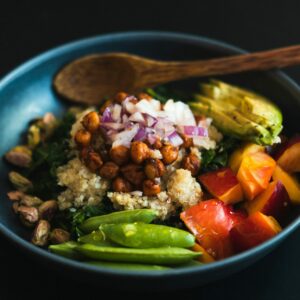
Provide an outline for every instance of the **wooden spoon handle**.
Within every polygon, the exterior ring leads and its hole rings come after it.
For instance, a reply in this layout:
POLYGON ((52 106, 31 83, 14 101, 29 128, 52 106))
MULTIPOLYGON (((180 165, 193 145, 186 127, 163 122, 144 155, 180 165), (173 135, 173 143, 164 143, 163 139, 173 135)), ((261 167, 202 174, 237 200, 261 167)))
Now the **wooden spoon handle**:
POLYGON ((185 62, 160 62, 156 65, 155 76, 153 76, 153 85, 160 83, 192 77, 203 76, 222 75, 254 70, 267 70, 275 68, 280 68, 300 64, 300 45, 292 46, 278 49, 247 54, 236 55, 232 56, 201 61, 185 62))

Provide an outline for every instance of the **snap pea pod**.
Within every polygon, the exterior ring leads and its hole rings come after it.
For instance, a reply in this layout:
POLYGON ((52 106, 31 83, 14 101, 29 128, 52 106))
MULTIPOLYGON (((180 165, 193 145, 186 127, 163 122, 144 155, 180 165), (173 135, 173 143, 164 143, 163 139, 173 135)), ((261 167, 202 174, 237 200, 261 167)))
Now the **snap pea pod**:
POLYGON ((100 231, 102 231, 106 237, 114 242, 119 244, 123 246, 134 248, 148 248, 169 247, 189 248, 195 245, 195 237, 188 232, 180 229, 168 226, 151 224, 135 223, 130 223, 128 224, 104 224, 100 226, 100 231))
POLYGON ((84 244, 76 247, 76 250, 84 256, 88 258, 104 261, 123 262, 127 262, 164 265, 173 265, 184 264, 201 255, 201 253, 182 248, 170 247, 155 248, 141 249, 127 248, 115 247, 102 247, 90 244, 84 244))
POLYGON ((104 215, 92 217, 84 221, 80 226, 80 228, 83 232, 88 233, 92 232, 93 230, 97 230, 101 224, 106 224, 129 223, 136 222, 151 223, 155 219, 157 215, 156 211, 149 209, 135 209, 137 210, 132 210, 116 212, 104 215))
POLYGON ((170 268, 165 266, 155 265, 144 264, 124 263, 118 263, 105 261, 87 261, 86 263, 91 265, 103 267, 107 267, 115 269, 131 270, 138 271, 143 271, 147 270, 154 271, 169 270, 170 268))
POLYGON ((94 231, 86 235, 82 236, 78 238, 78 242, 83 243, 93 244, 99 246, 107 246, 112 247, 116 246, 116 244, 108 239, 107 239, 105 235, 102 231, 98 230, 96 231, 94 231))
POLYGON ((71 241, 70 242, 62 243, 63 244, 50 245, 49 248, 50 251, 61 256, 62 256, 73 259, 78 259, 81 257, 82 257, 75 249, 79 244, 75 242, 71 241))

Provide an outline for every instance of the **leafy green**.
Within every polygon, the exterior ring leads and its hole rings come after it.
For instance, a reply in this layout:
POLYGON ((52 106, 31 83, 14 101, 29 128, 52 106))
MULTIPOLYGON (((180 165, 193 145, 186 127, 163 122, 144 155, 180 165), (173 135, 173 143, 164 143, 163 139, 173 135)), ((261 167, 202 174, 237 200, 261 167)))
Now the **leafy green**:
POLYGON ((32 162, 27 174, 34 184, 32 193, 43 198, 56 197, 61 190, 57 183, 56 171, 57 167, 63 165, 70 159, 69 154, 69 144, 68 140, 71 127, 75 120, 75 116, 70 113, 66 113, 62 120, 58 124, 52 135, 45 141, 36 146, 33 151, 32 162))
POLYGON ((207 171, 211 171, 216 170, 227 165, 229 156, 229 153, 237 146, 238 142, 239 141, 231 137, 225 136, 222 141, 218 144, 216 149, 203 150, 202 153, 202 158, 201 165, 202 163, 202 168, 205 172, 207 171))
POLYGON ((96 206, 87 205, 81 208, 71 208, 67 210, 58 213, 55 217, 53 223, 60 227, 65 229, 70 232, 72 236, 76 239, 84 234, 79 228, 80 224, 85 220, 91 217, 105 214, 109 213, 113 211, 112 207, 109 202, 103 201, 102 203, 96 206))
POLYGON ((153 88, 149 88, 145 89, 146 94, 147 93, 155 99, 161 101, 159 102, 165 103, 170 99, 172 99, 176 101, 186 101, 190 100, 190 96, 189 98, 184 92, 168 88, 165 86, 160 86, 153 88))

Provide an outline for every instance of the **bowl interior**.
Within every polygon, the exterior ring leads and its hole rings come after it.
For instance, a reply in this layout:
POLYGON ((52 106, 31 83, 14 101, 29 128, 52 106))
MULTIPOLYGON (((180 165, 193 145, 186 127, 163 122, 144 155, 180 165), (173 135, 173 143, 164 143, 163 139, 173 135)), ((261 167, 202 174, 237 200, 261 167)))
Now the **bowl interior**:
MULTIPOLYGON (((52 79, 55 73, 66 63, 85 54, 116 51, 127 52, 163 60, 184 60, 203 59, 233 54, 241 50, 205 39, 182 35, 163 33, 132 33, 130 34, 120 34, 94 38, 70 44, 44 54, 20 67, 5 78, 0 84, 0 129, 2 127, 0 149, 1 157, 11 147, 21 142, 25 130, 29 121, 49 111, 59 115, 63 112, 68 104, 57 97, 52 88, 52 79)), ((298 113, 300 109, 299 90, 280 73, 249 73, 223 77, 221 79, 252 89, 270 98, 281 108, 284 118, 285 132, 297 132, 298 113)), ((2 159, 0 165, 0 196, 1 202, 0 221, 5 228, 23 238, 28 238, 28 231, 22 227, 11 210, 11 204, 5 194, 11 189, 7 179, 7 174, 10 168, 2 159)), ((196 91, 198 82, 207 80, 207 78, 198 79, 172 83, 172 86, 189 91, 196 91)))

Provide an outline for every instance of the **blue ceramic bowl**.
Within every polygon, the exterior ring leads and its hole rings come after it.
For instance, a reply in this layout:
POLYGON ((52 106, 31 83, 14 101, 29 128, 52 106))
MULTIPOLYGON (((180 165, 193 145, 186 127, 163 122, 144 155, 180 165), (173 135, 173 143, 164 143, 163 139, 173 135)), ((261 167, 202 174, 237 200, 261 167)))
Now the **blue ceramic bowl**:
MULTIPOLYGON (((20 142, 20 138, 30 120, 49 111, 59 115, 65 110, 67 104, 59 99, 52 90, 52 79, 55 73, 65 64, 81 56, 93 53, 119 51, 127 52, 163 60, 187 60, 200 59, 242 53, 241 49, 209 39, 185 34, 162 32, 131 32, 105 35, 74 42, 49 51, 27 62, 7 75, 0 83, 0 122, 1 134, 0 153, 1 157, 8 149, 20 142)), ((26 254, 45 265, 57 269, 61 274, 65 272, 77 279, 100 283, 116 288, 160 290, 165 289, 173 289, 200 285, 229 275, 240 270, 253 263, 268 253, 287 237, 300 224, 300 219, 295 217, 285 229, 274 238, 255 248, 248 251, 220 261, 202 266, 195 266, 157 272, 144 271, 140 272, 116 270, 103 267, 95 267, 60 257, 34 246, 27 241, 29 233, 21 226, 11 210, 11 203, 7 200, 6 193, 9 189, 7 178, 9 167, 5 162, 1 160, 0 171, 0 197, 1 201, 0 220, 0 233, 26 254)), ((297 131, 298 112, 300 111, 300 89, 294 82, 281 72, 272 72, 243 74, 221 78, 255 90, 269 97, 280 106, 283 112, 285 127, 287 131, 297 131)), ((194 89, 197 83, 197 79, 175 84, 185 89, 194 89)))

